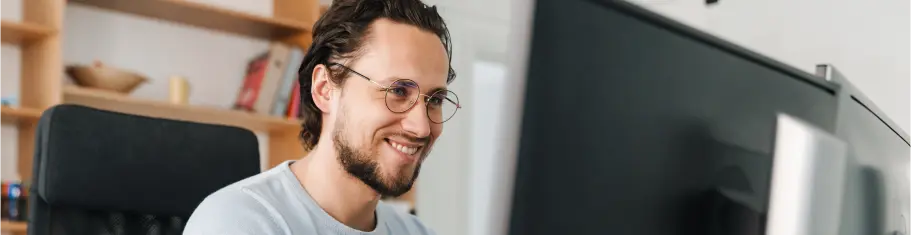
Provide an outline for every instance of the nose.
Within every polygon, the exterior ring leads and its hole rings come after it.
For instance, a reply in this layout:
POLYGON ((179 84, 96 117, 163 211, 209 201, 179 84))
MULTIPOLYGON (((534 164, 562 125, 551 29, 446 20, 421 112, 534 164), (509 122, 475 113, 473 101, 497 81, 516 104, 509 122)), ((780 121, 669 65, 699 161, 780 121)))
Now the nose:
POLYGON ((431 134, 431 123, 427 114, 426 106, 422 102, 418 102, 414 107, 407 112, 403 121, 402 122, 402 126, 405 131, 413 135, 418 138, 422 138, 427 137, 431 134))

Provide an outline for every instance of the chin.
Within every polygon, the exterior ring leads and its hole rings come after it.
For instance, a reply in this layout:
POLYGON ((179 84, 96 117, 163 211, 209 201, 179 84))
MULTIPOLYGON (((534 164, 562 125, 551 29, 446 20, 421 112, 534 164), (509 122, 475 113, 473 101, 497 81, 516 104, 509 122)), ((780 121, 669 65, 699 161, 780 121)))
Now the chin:
POLYGON ((416 164, 398 165, 393 167, 385 168, 382 165, 381 168, 384 168, 383 173, 383 178, 384 184, 386 184, 388 188, 398 188, 408 185, 406 186, 410 189, 415 180, 418 173, 419 163, 414 163, 416 164))
POLYGON ((414 164, 408 164, 406 165, 398 165, 386 168, 382 166, 380 167, 385 169, 383 173, 384 175, 385 181, 390 182, 395 182, 400 183, 413 181, 416 165, 414 164))

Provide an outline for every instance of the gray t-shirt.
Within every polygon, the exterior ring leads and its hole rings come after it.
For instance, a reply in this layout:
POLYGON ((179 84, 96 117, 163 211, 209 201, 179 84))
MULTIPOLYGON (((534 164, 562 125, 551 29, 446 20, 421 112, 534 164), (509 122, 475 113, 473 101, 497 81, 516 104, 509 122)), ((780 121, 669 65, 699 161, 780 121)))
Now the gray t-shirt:
POLYGON ((288 166, 293 161, 286 161, 274 168, 228 186, 208 196, 194 211, 185 228, 184 234, 313 234, 366 235, 435 234, 413 215, 402 213, 380 202, 376 209, 377 224, 373 231, 365 232, 351 228, 334 219, 315 202, 301 185, 288 166))

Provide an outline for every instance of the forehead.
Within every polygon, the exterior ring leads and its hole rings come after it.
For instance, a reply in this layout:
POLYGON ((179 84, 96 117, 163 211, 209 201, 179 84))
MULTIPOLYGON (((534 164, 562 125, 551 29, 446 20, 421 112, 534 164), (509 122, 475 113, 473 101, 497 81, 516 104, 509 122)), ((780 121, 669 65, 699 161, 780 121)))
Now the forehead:
POLYGON ((439 37, 432 33, 411 25, 399 23, 386 19, 379 19, 370 25, 370 32, 362 47, 363 53, 355 64, 357 70, 376 80, 390 82, 394 79, 412 79, 420 85, 422 90, 426 88, 431 89, 445 86, 449 68, 448 57, 439 37))

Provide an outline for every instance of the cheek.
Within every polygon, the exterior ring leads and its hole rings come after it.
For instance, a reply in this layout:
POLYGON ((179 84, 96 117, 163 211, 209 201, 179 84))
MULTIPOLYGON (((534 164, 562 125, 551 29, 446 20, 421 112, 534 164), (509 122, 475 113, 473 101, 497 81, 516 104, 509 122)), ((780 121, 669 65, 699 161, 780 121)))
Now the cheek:
POLYGON ((431 124, 431 135, 433 140, 434 140, 440 136, 442 134, 443 130, 443 125, 441 124, 431 124))
POLYGON ((355 113, 357 120, 363 129, 359 130, 364 134, 366 139, 375 139, 375 141, 381 141, 384 134, 389 134, 389 131, 398 131, 400 127, 396 126, 400 118, 397 114, 390 112, 384 105, 376 108, 372 107, 365 107, 362 112, 355 113))

